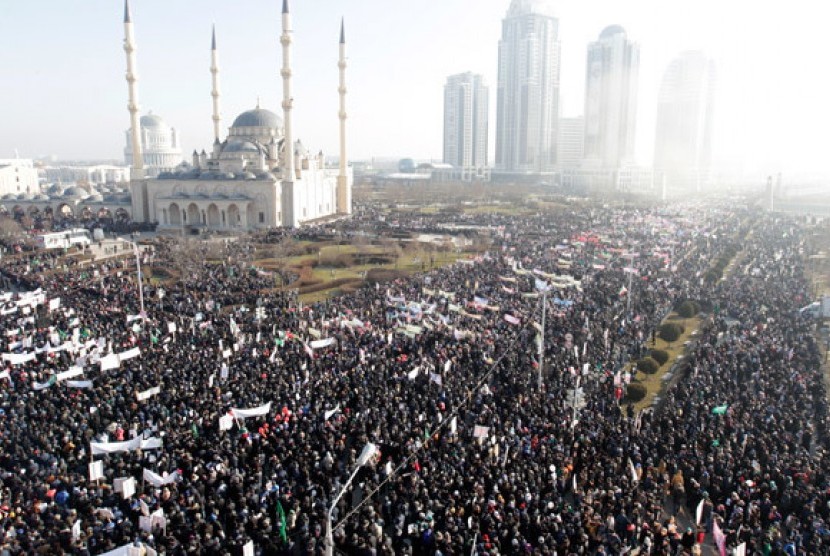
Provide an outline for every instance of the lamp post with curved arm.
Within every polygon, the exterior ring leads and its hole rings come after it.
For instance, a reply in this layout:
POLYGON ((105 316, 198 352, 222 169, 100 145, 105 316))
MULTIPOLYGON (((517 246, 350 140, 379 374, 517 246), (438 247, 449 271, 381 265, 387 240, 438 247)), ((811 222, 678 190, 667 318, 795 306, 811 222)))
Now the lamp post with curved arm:
POLYGON ((332 514, 337 504, 348 489, 360 468, 367 464, 378 452, 377 446, 369 441, 364 447, 357 460, 357 464, 346 483, 343 486, 332 501, 327 514, 325 537, 325 556, 333 556, 333 551, 334 545, 332 527, 332 514))

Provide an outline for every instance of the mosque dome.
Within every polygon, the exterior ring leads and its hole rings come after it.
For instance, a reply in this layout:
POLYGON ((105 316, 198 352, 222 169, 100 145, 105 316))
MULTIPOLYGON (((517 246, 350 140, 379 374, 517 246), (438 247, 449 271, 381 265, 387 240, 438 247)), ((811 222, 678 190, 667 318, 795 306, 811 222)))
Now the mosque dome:
POLYGON ((73 186, 66 189, 63 195, 64 197, 81 198, 87 197, 89 195, 87 191, 82 188, 77 186, 73 186))
POLYGON ((49 200, 49 196, 42 193, 34 195, 33 200, 40 201, 47 201, 49 200))
POLYGON ((233 121, 232 128, 247 127, 256 127, 281 128, 283 124, 282 119, 273 112, 260 108, 256 108, 242 113, 233 121))
POLYGON ((229 141, 222 151, 224 153, 245 152, 258 153, 259 149, 256 145, 251 142, 247 141, 229 141))
POLYGON ((614 24, 606 27, 601 33, 599 37, 600 39, 604 39, 611 38, 617 35, 621 35, 625 36, 626 32, 622 26, 614 24))
POLYGON ((165 128, 169 127, 166 123, 161 117, 150 112, 146 115, 140 117, 140 126, 143 128, 165 128))
POLYGON ((53 196, 61 196, 63 193, 63 189, 64 189, 61 185, 57 184, 54 184, 48 188, 46 192, 48 195, 53 196))

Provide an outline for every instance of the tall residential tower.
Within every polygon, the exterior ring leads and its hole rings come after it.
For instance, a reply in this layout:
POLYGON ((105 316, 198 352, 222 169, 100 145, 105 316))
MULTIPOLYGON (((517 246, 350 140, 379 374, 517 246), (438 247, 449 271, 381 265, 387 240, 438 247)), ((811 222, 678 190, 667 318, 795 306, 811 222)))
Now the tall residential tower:
POLYGON ((499 43, 496 145, 496 170, 506 174, 537 174, 553 172, 556 161, 556 143, 559 100, 560 62, 559 23, 548 0, 512 0, 502 26, 502 37, 499 43))
POLYGON ((488 163, 488 118, 489 108, 488 89, 481 75, 468 72, 448 77, 444 90, 444 106, 443 161, 454 166, 460 170, 462 179, 469 180, 485 174, 488 163))
POLYGON ((700 51, 689 51, 681 54, 670 63, 664 75, 659 93, 656 126, 654 164, 654 179, 659 185, 664 178, 668 191, 699 191, 708 181, 712 152, 712 142, 716 77, 714 62, 700 51))
POLYGON ((596 41, 589 44, 587 54, 584 119, 585 129, 584 134, 585 164, 615 172, 623 165, 631 162, 634 156, 639 60, 639 46, 628 40, 623 28, 618 25, 610 25, 603 30, 596 41))

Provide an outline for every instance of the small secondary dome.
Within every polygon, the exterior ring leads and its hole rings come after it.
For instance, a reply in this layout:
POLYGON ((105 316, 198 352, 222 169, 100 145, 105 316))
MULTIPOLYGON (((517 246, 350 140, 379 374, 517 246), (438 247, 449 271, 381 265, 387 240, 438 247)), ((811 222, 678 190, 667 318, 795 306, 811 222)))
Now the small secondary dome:
POLYGON ((283 123, 281 118, 274 113, 268 110, 260 108, 256 108, 244 112, 235 119, 231 127, 235 128, 242 127, 264 127, 276 129, 282 127, 283 123))
POLYGON ((623 27, 619 25, 614 24, 606 27, 601 33, 599 37, 601 39, 610 38, 620 34, 624 36, 627 35, 623 27))
POLYGON ((83 188, 76 186, 67 188, 64 192, 64 197, 68 197, 79 198, 87 197, 89 195, 87 191, 83 188))
POLYGON ((140 117, 140 126, 146 128, 165 128, 169 127, 164 120, 160 116, 150 113, 146 115, 140 117))
POLYGON ((259 152, 258 147, 254 144, 248 141, 229 141, 222 151, 223 153, 242 152, 259 152))

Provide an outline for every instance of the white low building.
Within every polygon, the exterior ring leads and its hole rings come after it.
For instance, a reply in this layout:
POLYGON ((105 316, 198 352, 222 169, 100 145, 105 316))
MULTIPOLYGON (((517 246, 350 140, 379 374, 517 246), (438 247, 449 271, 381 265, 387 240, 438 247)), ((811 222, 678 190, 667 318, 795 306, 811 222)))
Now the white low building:
POLYGON ((38 179, 38 175, 31 159, 0 159, 0 196, 9 194, 18 195, 31 195, 39 193, 40 189, 38 179))

